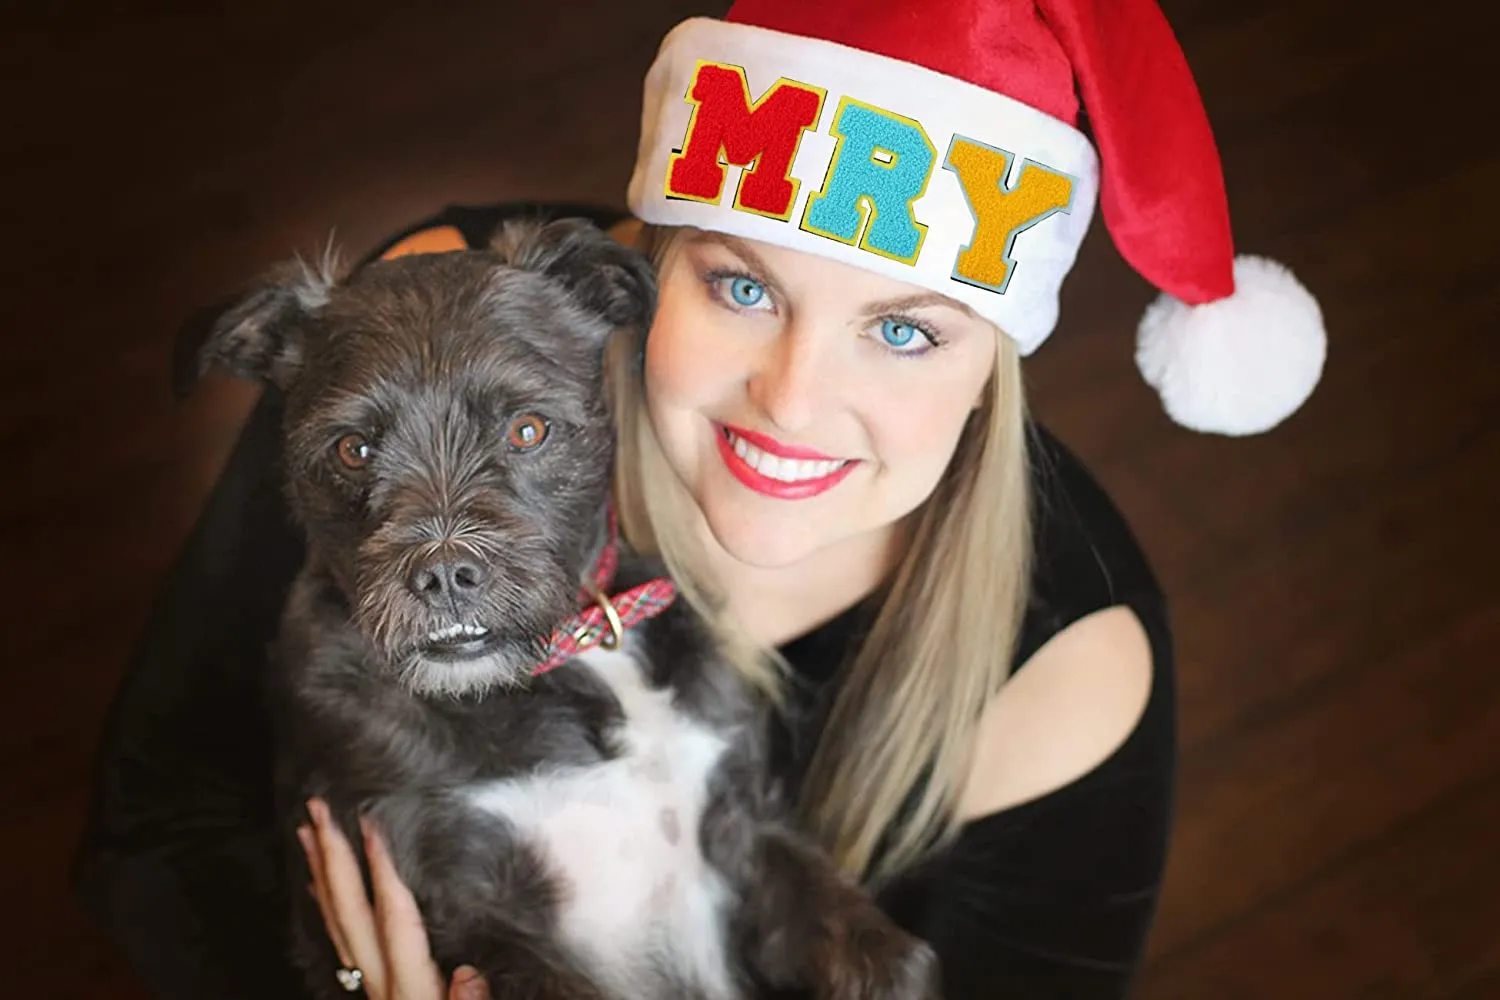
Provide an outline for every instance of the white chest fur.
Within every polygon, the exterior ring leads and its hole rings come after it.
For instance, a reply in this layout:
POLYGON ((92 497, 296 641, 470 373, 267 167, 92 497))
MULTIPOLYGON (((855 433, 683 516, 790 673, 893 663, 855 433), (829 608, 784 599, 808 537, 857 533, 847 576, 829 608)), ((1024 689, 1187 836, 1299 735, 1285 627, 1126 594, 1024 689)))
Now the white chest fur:
POLYGON ((728 999, 735 995, 727 976, 722 913, 729 894, 721 878, 700 856, 699 829, 710 775, 725 750, 724 739, 673 708, 671 692, 649 690, 635 661, 625 653, 594 649, 562 669, 591 669, 611 687, 623 707, 622 755, 614 761, 585 768, 567 768, 472 788, 469 793, 472 804, 508 819, 549 861, 563 888, 560 927, 563 942, 619 998, 650 1000, 660 992, 657 970, 665 966, 696 982, 699 996, 728 999))

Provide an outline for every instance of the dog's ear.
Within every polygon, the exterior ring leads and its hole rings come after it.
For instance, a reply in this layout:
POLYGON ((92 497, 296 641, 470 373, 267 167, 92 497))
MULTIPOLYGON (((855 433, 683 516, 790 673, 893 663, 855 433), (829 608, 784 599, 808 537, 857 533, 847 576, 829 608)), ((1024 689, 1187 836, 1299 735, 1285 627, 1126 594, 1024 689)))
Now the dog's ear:
POLYGON ((490 240, 491 247, 512 267, 544 274, 564 285, 577 300, 615 327, 628 326, 644 327, 650 323, 656 304, 657 284, 653 268, 644 255, 616 240, 588 219, 566 218, 546 222, 512 220, 505 223, 490 240))
POLYGON ((220 310, 212 320, 197 352, 199 376, 217 365, 239 378, 272 383, 284 390, 300 369, 308 324, 327 302, 334 280, 329 270, 314 271, 299 260, 275 270, 263 284, 220 310))

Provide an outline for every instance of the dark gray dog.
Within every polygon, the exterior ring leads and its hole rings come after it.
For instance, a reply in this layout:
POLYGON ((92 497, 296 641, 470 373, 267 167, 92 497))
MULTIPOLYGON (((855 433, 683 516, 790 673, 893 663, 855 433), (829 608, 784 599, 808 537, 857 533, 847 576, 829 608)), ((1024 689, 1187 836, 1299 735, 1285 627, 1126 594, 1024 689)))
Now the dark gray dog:
MULTIPOLYGON (((421 905, 435 957, 445 974, 468 962, 486 974, 495 997, 545 1000, 733 1000, 789 990, 830 998, 933 998, 937 964, 929 947, 901 931, 789 826, 764 774, 765 707, 719 656, 684 600, 625 633, 623 645, 591 648, 556 669, 532 676, 552 637, 579 609, 579 590, 607 544, 612 428, 603 393, 602 348, 612 329, 649 323, 656 289, 647 261, 582 220, 510 224, 490 249, 375 261, 342 278, 295 266, 231 307, 214 328, 201 356, 243 377, 266 379, 286 393, 286 487, 310 554, 290 596, 274 661, 283 809, 293 886, 310 879, 293 833, 308 795, 324 796, 344 831, 368 814, 387 837, 399 872, 421 905)), ((296 890, 296 956, 316 994, 338 997, 337 963, 314 903, 296 890)), ((661 577, 662 569, 623 552, 613 592, 661 577)))

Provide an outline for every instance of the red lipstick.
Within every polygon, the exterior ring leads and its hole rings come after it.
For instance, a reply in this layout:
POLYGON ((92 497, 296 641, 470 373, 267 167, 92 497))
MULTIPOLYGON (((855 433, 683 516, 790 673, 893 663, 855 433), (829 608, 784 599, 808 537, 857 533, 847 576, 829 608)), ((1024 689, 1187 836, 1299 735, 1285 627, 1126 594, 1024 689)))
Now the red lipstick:
POLYGON ((782 458, 818 461, 840 461, 836 457, 803 447, 788 445, 760 433, 730 425, 720 425, 721 430, 727 430, 735 436, 741 438, 761 451, 782 458))
POLYGON ((806 499, 824 493, 843 480, 858 463, 853 460, 840 460, 811 449, 787 445, 761 434, 739 428, 715 424, 719 452, 728 469, 743 485, 763 495, 788 500, 806 499), (755 455, 743 457, 738 453, 733 439, 742 440, 745 446, 777 460, 837 463, 836 468, 824 475, 789 481, 764 474, 747 460, 755 455))

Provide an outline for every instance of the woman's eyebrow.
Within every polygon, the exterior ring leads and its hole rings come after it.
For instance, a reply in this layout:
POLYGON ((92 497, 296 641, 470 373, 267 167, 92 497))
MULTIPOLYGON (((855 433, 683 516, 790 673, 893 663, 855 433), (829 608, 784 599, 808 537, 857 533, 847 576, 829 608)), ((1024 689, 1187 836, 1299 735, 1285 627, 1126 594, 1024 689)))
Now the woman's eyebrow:
POLYGON ((863 309, 863 316, 871 319, 894 313, 929 307, 943 307, 957 311, 971 318, 977 318, 972 309, 965 304, 936 292, 922 292, 880 301, 870 304, 863 309))
POLYGON ((782 290, 775 278, 774 272, 759 254, 745 241, 731 235, 712 231, 702 231, 694 237, 694 243, 716 243, 737 256, 755 272, 758 279, 779 294, 782 290))

